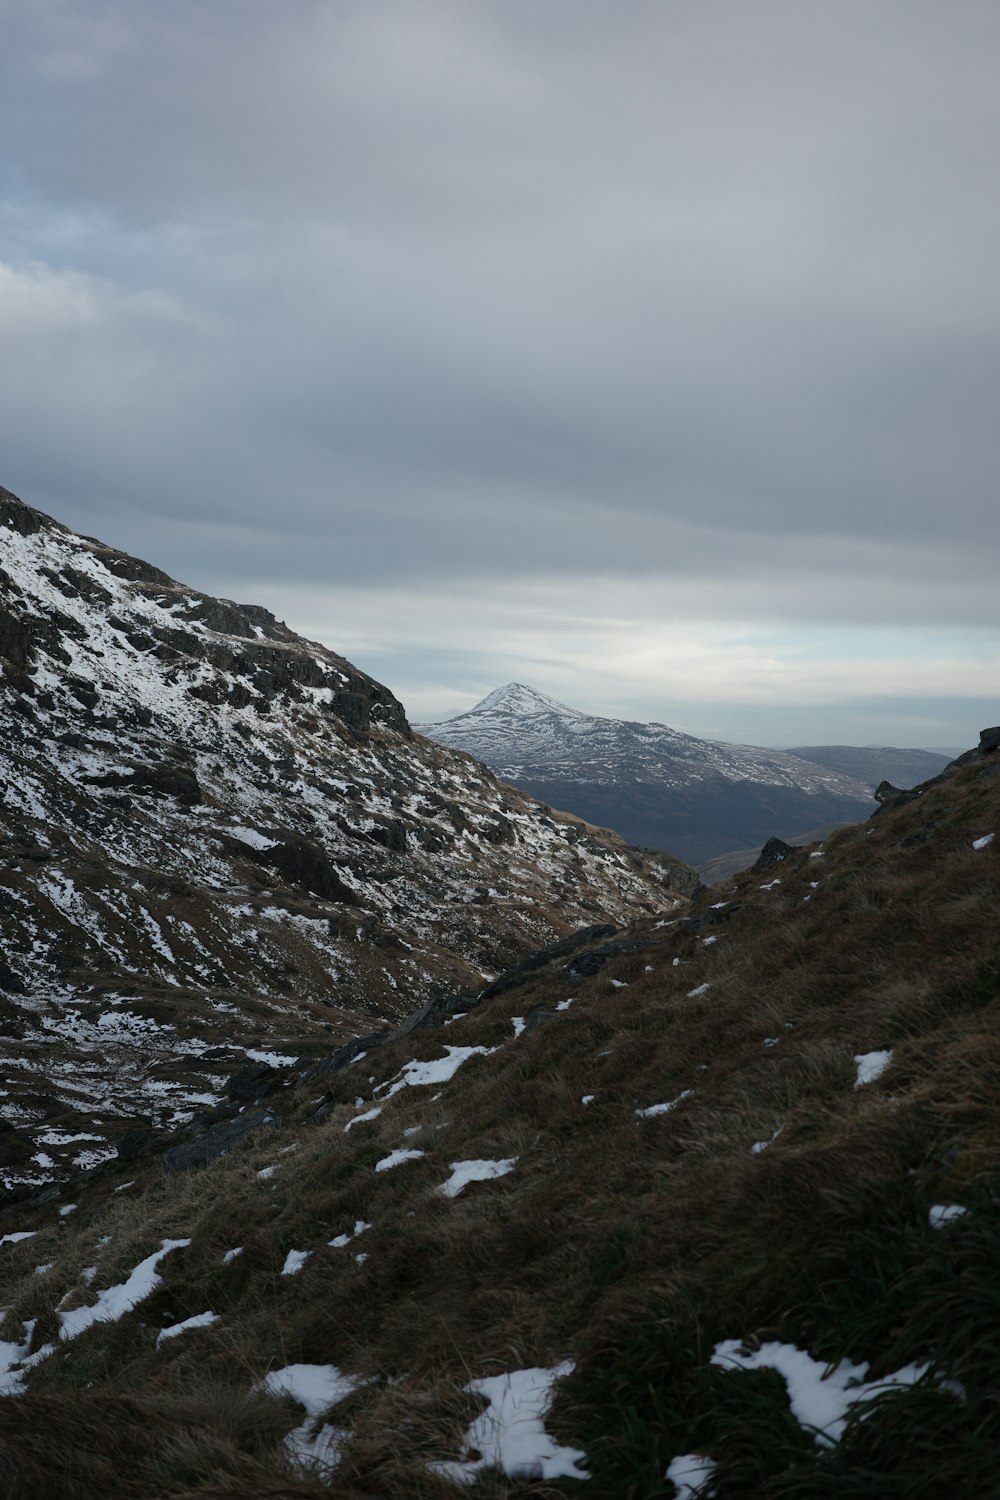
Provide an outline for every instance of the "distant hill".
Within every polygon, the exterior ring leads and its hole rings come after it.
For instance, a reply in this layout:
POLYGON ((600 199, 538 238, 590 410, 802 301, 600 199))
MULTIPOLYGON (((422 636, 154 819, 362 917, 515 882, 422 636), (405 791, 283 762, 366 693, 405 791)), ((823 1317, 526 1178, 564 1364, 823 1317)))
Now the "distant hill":
POLYGON ((800 759, 825 767, 862 782, 873 789, 884 779, 902 789, 908 789, 938 774, 948 763, 951 757, 931 751, 878 746, 829 745, 825 746, 796 746, 786 752, 800 759))
POLYGON ((570 810, 589 822, 614 829, 633 844, 666 850, 694 865, 735 850, 762 845, 772 834, 789 838, 804 828, 856 820, 872 811, 871 789, 868 780, 784 751, 702 740, 662 724, 619 720, 583 713, 518 682, 496 689, 469 711, 444 722, 416 726, 419 732, 439 743, 471 753, 503 778, 553 806, 570 810))

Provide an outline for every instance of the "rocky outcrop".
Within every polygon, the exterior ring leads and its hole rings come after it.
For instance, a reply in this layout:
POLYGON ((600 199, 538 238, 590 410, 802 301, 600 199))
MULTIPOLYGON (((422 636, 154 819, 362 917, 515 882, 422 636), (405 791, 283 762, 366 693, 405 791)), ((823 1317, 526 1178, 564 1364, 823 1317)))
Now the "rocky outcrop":
POLYGON ((782 862, 798 851, 794 846, 775 836, 771 836, 765 843, 758 858, 751 868, 755 870, 763 870, 782 862))

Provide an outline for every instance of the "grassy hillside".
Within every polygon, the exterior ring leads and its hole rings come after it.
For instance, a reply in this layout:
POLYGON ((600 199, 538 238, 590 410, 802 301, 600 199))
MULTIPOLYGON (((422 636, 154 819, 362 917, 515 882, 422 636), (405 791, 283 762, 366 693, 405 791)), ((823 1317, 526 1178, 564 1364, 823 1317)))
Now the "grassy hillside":
POLYGON ((995 1494, 1000 1385, 1000 839, 1000 755, 992 751, 954 768, 916 797, 764 871, 749 871, 697 899, 686 916, 672 911, 554 957, 446 1027, 418 1031, 275 1097, 276 1124, 203 1172, 165 1175, 157 1159, 102 1168, 68 1200, 23 1206, 0 1223, 0 1390, 0 1469, 15 1500, 201 1496, 379 1496, 388 1500, 575 1495, 650 1500, 655 1496, 974 1496, 995 1494), (508 1473, 489 1462, 503 1415, 493 1377, 515 1373, 510 1389, 549 1388, 552 1407, 498 1440, 508 1473), (215 1314, 164 1340, 162 1330, 215 1314))

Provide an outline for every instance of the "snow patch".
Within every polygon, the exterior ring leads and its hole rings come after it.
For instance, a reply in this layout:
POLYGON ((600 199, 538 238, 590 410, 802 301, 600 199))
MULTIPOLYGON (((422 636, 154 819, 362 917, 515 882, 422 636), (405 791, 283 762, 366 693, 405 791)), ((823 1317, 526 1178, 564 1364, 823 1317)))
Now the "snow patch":
POLYGON ((832 1447, 842 1436, 851 1407, 890 1390, 912 1385, 926 1373, 931 1365, 911 1363, 890 1375, 865 1383, 869 1362, 855 1363, 846 1358, 833 1368, 793 1345, 774 1342, 763 1343, 759 1349, 745 1353, 739 1340, 725 1340, 716 1346, 710 1363, 727 1368, 774 1369, 785 1379, 792 1413, 803 1428, 811 1430, 817 1443, 832 1447))
POLYGON ((423 1157, 426 1153, 418 1149, 406 1148, 398 1148, 376 1163, 373 1169, 377 1172, 389 1170, 409 1160, 423 1157))
POLYGON ((715 1473, 717 1465, 710 1457, 696 1453, 676 1456, 667 1467, 664 1477, 675 1485, 676 1491, 675 1500, 695 1500, 701 1495, 705 1485, 715 1473))
POLYGON ((930 1227, 937 1229, 942 1228, 966 1214, 968 1210, 965 1206, 957 1204, 933 1205, 929 1210, 928 1217, 930 1227))
POLYGON ((178 1336, 182 1333, 191 1329, 207 1326, 219 1319, 219 1315, 212 1311, 207 1311, 201 1314, 192 1316, 161 1330, 157 1338, 157 1347, 165 1341, 178 1336))
POLYGON ((115 1322, 151 1294, 162 1281, 157 1269, 161 1260, 174 1249, 187 1247, 191 1242, 190 1238, 162 1240, 160 1250, 149 1255, 136 1266, 125 1281, 101 1291, 95 1304, 58 1312, 61 1326, 60 1337, 65 1340, 75 1338, 96 1322, 115 1322))
POLYGON ((479 1457, 432 1463, 430 1469, 456 1482, 474 1484, 482 1470, 498 1467, 510 1479, 539 1479, 547 1481, 563 1478, 585 1479, 590 1476, 582 1466, 586 1456, 582 1451, 560 1445, 545 1432, 544 1419, 551 1404, 553 1382, 570 1374, 575 1366, 568 1360, 551 1369, 536 1367, 471 1381, 464 1389, 487 1398, 490 1406, 468 1427, 464 1444, 466 1455, 476 1451, 479 1457))
POLYGON ((298 1273, 302 1268, 312 1252, 292 1249, 288 1251, 281 1274, 286 1276, 298 1273))
POLYGON ((692 1095, 692 1089, 685 1089, 671 1101, 634 1110, 635 1116, 641 1118, 651 1118, 672 1112, 682 1100, 692 1095))
POLYGON ((329 1246, 336 1248, 346 1247, 353 1239, 372 1227, 372 1223, 358 1219, 355 1223, 352 1234, 344 1233, 335 1237, 335 1238, 328 1242, 329 1246))
POLYGON ((452 1169, 451 1175, 437 1190, 444 1195, 454 1199, 469 1182, 495 1179, 507 1174, 516 1166, 519 1158, 515 1157, 495 1160, 483 1159, 473 1159, 448 1163, 452 1169))
POLYGON ((336 1405, 355 1391, 362 1382, 341 1372, 335 1365, 292 1364, 269 1373, 261 1384, 264 1390, 275 1396, 287 1396, 306 1408, 307 1420, 287 1435, 284 1441, 289 1456, 300 1465, 309 1469, 321 1479, 328 1476, 339 1463, 341 1450, 349 1432, 325 1423, 316 1430, 316 1420, 331 1407, 336 1405))
POLYGON ((856 1073, 855 1088, 860 1088, 878 1079, 890 1065, 893 1055, 891 1049, 883 1049, 853 1056, 857 1071, 856 1073))

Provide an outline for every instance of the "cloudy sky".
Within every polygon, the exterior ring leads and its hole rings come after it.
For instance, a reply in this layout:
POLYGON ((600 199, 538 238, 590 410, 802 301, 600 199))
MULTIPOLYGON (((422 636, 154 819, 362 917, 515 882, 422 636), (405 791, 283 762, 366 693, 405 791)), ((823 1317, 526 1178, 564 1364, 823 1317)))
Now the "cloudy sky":
POLYGON ((512 677, 592 711, 661 720, 697 734, 775 744, 840 741, 962 746, 999 718, 1000 200, 1000 7, 992 0, 353 0, 0 0, 0 482, 70 525, 146 557, 200 589, 266 605, 393 687, 416 721, 455 714, 512 677))

